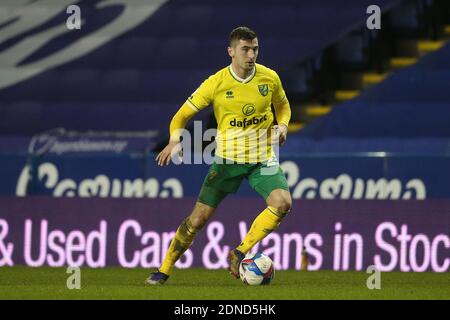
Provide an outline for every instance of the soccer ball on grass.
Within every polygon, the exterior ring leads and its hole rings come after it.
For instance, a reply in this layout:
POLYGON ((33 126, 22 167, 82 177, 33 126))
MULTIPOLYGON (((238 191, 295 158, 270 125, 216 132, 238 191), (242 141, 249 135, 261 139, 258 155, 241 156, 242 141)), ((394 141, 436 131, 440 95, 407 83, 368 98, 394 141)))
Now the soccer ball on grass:
POLYGON ((274 277, 274 271, 273 262, 270 257, 262 253, 258 253, 254 254, 249 253, 245 257, 241 262, 239 267, 239 271, 240 277, 243 282, 248 285, 267 285, 271 282, 274 277))

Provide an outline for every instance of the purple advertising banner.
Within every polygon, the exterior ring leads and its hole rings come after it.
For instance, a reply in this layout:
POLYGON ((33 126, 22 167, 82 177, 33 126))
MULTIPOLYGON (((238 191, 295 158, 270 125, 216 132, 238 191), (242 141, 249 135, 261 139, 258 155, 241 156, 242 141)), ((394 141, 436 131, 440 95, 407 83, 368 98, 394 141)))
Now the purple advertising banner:
MULTIPOLYGON (((128 268, 141 267, 158 267, 179 224, 192 209, 196 198, 172 199, 101 199, 97 198, 3 197, 0 201, 0 266, 26 265, 35 267, 42 266, 61 266, 102 267, 115 265, 128 268)), ((310 258, 309 270, 329 269, 334 270, 364 270, 372 264, 381 271, 427 272, 448 272, 450 264, 450 200, 401 201, 359 200, 296 200, 290 213, 276 230, 270 234, 252 250, 267 253, 274 261, 277 270, 300 269, 302 248, 306 248, 310 258)), ((226 257, 229 250, 239 244, 256 216, 266 207, 260 198, 246 198, 230 196, 224 200, 211 220, 199 234, 191 247, 176 265, 180 268, 201 267, 212 269, 227 268, 226 257)))

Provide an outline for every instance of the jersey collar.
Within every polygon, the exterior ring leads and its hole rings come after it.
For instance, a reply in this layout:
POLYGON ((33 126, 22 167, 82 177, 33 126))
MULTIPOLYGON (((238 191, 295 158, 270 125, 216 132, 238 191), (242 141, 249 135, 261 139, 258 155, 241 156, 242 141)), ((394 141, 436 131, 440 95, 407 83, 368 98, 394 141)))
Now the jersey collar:
POLYGON ((233 70, 231 63, 228 68, 230 73, 235 80, 244 84, 247 83, 252 80, 256 72, 256 65, 255 65, 251 74, 245 79, 243 79, 236 75, 236 74, 233 70))

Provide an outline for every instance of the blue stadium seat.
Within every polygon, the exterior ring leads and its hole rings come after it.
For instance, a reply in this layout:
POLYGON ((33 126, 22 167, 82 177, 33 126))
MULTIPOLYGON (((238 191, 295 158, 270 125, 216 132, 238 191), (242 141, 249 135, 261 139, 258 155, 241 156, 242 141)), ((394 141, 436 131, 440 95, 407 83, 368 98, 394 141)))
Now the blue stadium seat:
POLYGON ((102 100, 111 101, 136 101, 137 96, 140 92, 139 88, 140 86, 140 73, 135 69, 121 69, 115 70, 107 71, 100 86, 100 89, 102 100))
POLYGON ((160 39, 153 37, 135 37, 131 38, 123 38, 118 44, 117 51, 116 51, 113 64, 119 67, 150 68, 156 66, 156 57, 158 53, 160 44, 160 39))
POLYGON ((306 66, 302 66, 294 69, 291 69, 287 72, 283 74, 282 79, 283 87, 288 88, 290 93, 301 94, 305 93, 309 90, 308 79, 308 71, 306 66))
POLYGON ((0 122, 0 130, 3 134, 7 134, 11 135, 19 133, 24 134, 33 134, 37 130, 36 126, 39 126, 47 120, 46 118, 45 109, 42 103, 34 101, 20 101, 1 105, 2 115, 0 122))
POLYGON ((60 78, 61 76, 61 72, 57 70, 50 70, 43 73, 39 74, 13 86, 8 87, 4 90, 0 90, 0 101, 16 101, 25 99, 29 100, 44 101, 50 99, 54 99, 53 93, 54 94, 58 93, 61 88, 60 78))
POLYGON ((64 97, 65 100, 74 101, 94 101, 100 99, 99 85, 103 80, 103 75, 99 69, 86 68, 84 69, 80 69, 68 70, 67 72, 63 73, 60 79, 61 83, 61 93, 55 92, 55 96, 64 97))
POLYGON ((79 62, 73 65, 73 68, 92 68, 107 69, 112 67, 112 61, 111 57, 112 53, 116 53, 118 50, 118 42, 114 41, 104 45, 102 47, 98 48, 92 52, 89 53, 85 56, 81 58, 79 62))
POLYGON ((204 26, 209 26, 214 22, 213 20, 214 6, 210 4, 194 4, 192 5, 180 6, 174 14, 174 18, 171 23, 173 24, 173 28, 178 32, 173 36, 191 36, 202 37, 210 35, 211 29, 204 26))
POLYGON ((409 68, 394 75, 384 82, 364 93, 361 97, 362 100, 370 102, 421 102, 425 103, 430 102, 442 102, 449 101, 450 97, 450 91, 447 89, 450 82, 450 70, 431 70, 416 68, 409 68))
POLYGON ((409 2, 401 5, 393 9, 389 14, 389 19, 390 23, 394 29, 397 29, 401 31, 410 30, 415 30, 418 26, 418 9, 415 3, 409 2))
POLYGON ((362 34, 353 34, 348 36, 347 36, 342 39, 337 43, 336 48, 336 57, 337 61, 341 64, 356 65, 364 64, 366 61, 365 55, 364 55, 363 51, 365 47, 364 39, 362 34))
POLYGON ((189 81, 191 72, 189 70, 185 71, 176 69, 174 70, 165 69, 167 70, 156 70, 144 74, 142 78, 142 86, 146 88, 146 92, 147 100, 151 101, 172 102, 181 105, 194 90, 195 86, 189 85, 189 81))
POLYGON ((157 57, 157 65, 161 68, 189 68, 189 64, 195 57, 198 51, 199 40, 194 37, 174 37, 166 39, 162 42, 159 53, 157 57), (181 51, 183 54, 179 55, 181 51))
POLYGON ((190 64, 191 64, 192 68, 209 68, 218 70, 223 67, 230 64, 230 59, 227 51, 228 43, 228 38, 208 37, 199 42, 198 56, 197 59, 193 59, 190 64))

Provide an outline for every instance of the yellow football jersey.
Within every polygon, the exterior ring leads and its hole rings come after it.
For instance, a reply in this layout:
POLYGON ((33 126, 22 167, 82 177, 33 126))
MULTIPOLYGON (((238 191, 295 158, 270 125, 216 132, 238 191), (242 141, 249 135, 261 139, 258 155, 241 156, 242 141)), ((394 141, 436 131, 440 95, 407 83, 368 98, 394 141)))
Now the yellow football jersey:
POLYGON ((255 64, 254 72, 246 79, 241 79, 235 74, 230 66, 224 68, 204 81, 196 91, 185 102, 197 112, 212 104, 217 122, 216 149, 216 156, 241 163, 253 163, 265 161, 274 156, 270 140, 270 129, 274 122, 274 117, 271 107, 272 103, 277 104, 284 103, 287 98, 284 91, 279 77, 276 72, 260 64, 255 64))

